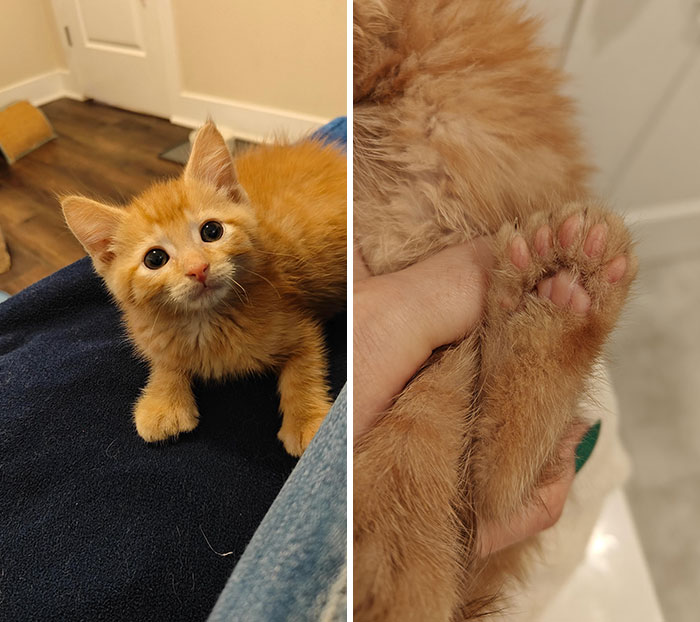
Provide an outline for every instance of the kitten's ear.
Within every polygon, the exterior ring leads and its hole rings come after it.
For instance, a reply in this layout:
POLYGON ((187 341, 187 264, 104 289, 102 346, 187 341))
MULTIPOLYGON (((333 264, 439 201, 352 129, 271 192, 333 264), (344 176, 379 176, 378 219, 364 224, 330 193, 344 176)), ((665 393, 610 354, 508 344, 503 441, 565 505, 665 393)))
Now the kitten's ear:
POLYGON ((96 269, 100 272, 110 264, 115 254, 110 249, 112 241, 123 215, 122 209, 109 206, 87 198, 78 196, 69 196, 61 199, 61 203, 65 219, 70 229, 93 259, 96 269))
POLYGON ((192 149, 190 157, 184 172, 185 179, 195 179, 214 186, 218 189, 224 189, 233 201, 242 202, 246 201, 246 196, 237 179, 233 162, 225 142, 213 123, 209 121, 197 132, 192 149))

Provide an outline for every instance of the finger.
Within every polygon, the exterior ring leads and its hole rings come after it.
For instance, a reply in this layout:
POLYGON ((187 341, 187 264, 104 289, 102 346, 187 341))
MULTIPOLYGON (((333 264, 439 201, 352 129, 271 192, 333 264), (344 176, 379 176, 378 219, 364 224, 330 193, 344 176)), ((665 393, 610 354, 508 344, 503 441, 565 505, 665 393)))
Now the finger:
POLYGON ((401 310, 406 322, 410 321, 417 344, 428 354, 438 347, 459 340, 480 322, 487 285, 487 276, 492 260, 492 256, 483 238, 447 248, 426 260, 388 276, 404 293, 401 299, 401 310))
POLYGON ((482 557, 499 551, 535 535, 557 523, 562 513, 574 476, 573 466, 567 473, 553 483, 546 486, 539 490, 534 501, 526 507, 522 514, 515 517, 506 524, 494 523, 485 523, 479 533, 479 549, 482 557))
POLYGON ((369 278, 355 283, 353 344, 354 352, 354 430, 356 439, 391 402, 430 355, 435 348, 459 340, 480 322, 487 283, 487 269, 491 263, 491 254, 485 241, 477 240, 443 250, 428 259, 396 273, 369 278))
POLYGON ((526 506, 523 512, 505 524, 488 522, 483 525, 479 533, 479 548, 481 556, 486 556, 533 536, 555 525, 561 517, 570 489, 575 477, 575 457, 576 447, 587 430, 587 425, 578 423, 572 426, 569 432, 560 444, 560 454, 564 470, 557 480, 540 488, 532 502, 526 506))

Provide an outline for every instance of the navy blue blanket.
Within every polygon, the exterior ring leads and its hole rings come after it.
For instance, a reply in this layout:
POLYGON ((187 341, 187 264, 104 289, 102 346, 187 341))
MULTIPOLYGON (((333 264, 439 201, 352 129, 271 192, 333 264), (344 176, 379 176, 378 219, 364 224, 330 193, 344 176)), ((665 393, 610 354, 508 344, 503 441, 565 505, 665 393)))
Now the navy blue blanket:
MULTIPOLYGON (((194 387, 201 418, 199 428, 174 442, 150 447, 137 436, 130 417, 133 404, 147 377, 147 368, 133 356, 119 322, 119 314, 87 259, 80 260, 0 304, 0 620, 113 621, 163 620, 204 621, 239 557, 294 465, 275 436, 280 424, 275 376, 194 387)), ((344 312, 327 323, 327 340, 331 357, 330 381, 336 394, 346 379, 346 320, 344 312)), ((343 142, 346 129, 342 120, 329 127, 328 137, 343 142)))

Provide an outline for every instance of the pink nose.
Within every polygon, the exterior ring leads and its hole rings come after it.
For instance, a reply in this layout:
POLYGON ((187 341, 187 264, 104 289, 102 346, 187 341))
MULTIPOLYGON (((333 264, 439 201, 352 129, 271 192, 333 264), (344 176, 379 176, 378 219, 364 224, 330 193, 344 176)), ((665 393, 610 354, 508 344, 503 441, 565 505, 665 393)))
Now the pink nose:
POLYGON ((209 268, 209 264, 202 264, 200 265, 191 267, 186 273, 186 275, 194 278, 201 283, 205 283, 207 276, 207 272, 209 268))

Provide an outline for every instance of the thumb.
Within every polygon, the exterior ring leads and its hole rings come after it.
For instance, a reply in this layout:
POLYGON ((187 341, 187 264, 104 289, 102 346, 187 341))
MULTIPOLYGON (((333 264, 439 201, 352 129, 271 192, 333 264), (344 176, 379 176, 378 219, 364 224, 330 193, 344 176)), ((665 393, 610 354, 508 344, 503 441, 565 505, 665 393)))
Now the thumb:
POLYGON ((398 272, 356 281, 354 289, 354 328, 353 332, 354 370, 355 437, 362 433, 389 404, 437 347, 457 341, 473 329, 480 321, 487 284, 487 275, 492 261, 486 240, 479 239, 448 248, 427 259, 398 272))

